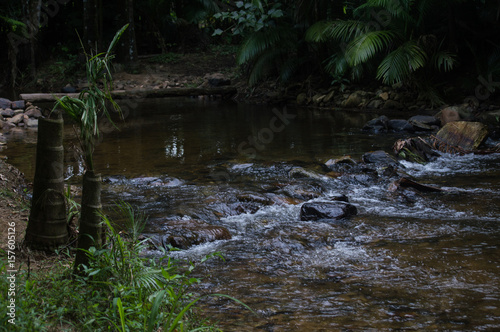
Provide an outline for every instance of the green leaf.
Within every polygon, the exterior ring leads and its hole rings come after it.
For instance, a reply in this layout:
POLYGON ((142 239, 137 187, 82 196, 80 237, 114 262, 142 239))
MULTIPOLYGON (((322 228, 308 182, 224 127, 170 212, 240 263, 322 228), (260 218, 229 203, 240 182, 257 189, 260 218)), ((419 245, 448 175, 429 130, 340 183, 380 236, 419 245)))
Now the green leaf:
POLYGON ((426 64, 426 53, 413 41, 408 41, 386 56, 379 65, 377 72, 377 78, 382 79, 385 84, 392 84, 403 81, 409 78, 412 73, 426 64))
POLYGON ((348 61, 351 66, 356 66, 363 63, 367 62, 371 58, 377 53, 387 48, 393 40, 395 35, 392 31, 372 31, 365 34, 359 36, 349 43, 347 47, 346 53, 346 57, 348 61))

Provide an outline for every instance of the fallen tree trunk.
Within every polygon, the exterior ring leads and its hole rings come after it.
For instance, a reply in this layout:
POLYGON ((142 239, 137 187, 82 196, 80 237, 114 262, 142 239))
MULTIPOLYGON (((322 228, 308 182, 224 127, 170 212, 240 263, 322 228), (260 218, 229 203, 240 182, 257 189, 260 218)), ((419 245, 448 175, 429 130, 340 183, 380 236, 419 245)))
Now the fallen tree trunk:
MULTIPOLYGON (((224 97, 232 96, 238 92, 235 86, 223 86, 222 87, 204 88, 183 88, 149 89, 116 90, 110 93, 114 99, 143 98, 153 98, 176 97, 189 96, 212 95, 220 95, 224 97)), ((31 94, 21 94, 20 97, 23 100, 33 102, 51 102, 56 101, 56 98, 60 98, 63 96, 67 96, 75 98, 79 97, 79 93, 35 93, 31 94)))

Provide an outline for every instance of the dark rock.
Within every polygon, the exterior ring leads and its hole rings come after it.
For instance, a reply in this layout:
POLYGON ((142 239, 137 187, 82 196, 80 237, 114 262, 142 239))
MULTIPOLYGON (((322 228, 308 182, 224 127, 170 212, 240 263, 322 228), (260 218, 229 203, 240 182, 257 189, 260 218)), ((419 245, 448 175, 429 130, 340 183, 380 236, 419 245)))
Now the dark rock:
POLYGON ((362 102, 363 100, 361 95, 359 92, 355 92, 351 94, 350 94, 348 98, 344 101, 343 106, 347 108, 355 108, 359 106, 362 102))
POLYGON ((294 184, 290 184, 283 189, 283 192, 288 196, 297 199, 303 200, 307 200, 316 198, 321 197, 322 189, 312 185, 303 184, 303 185, 294 184))
POLYGON ((23 100, 19 100, 17 101, 13 101, 11 104, 11 108, 15 110, 18 109, 24 109, 25 107, 25 101, 23 100))
POLYGON ((414 128, 407 120, 399 119, 392 119, 387 122, 388 129, 394 132, 414 132, 414 128))
POLYGON ((297 96, 296 101, 298 105, 303 105, 307 104, 307 94, 305 93, 301 93, 297 96))
POLYGON ((0 115, 7 118, 9 117, 13 117, 15 114, 15 113, 12 109, 8 108, 0 110, 0 115))
POLYGON ((399 179, 390 184, 388 190, 389 192, 393 192, 406 188, 410 188, 415 189, 421 192, 441 192, 444 190, 439 188, 419 183, 411 179, 404 177, 403 177, 399 179))
POLYGON ((400 102, 393 100, 387 100, 384 104, 383 108, 388 109, 402 109, 403 107, 403 106, 400 102))
POLYGON ((431 126, 440 125, 440 120, 437 118, 433 116, 423 115, 415 115, 408 119, 409 122, 413 124, 415 123, 427 125, 427 126, 431 126))
POLYGON ((380 117, 373 119, 369 121, 363 126, 362 131, 374 134, 382 133, 387 132, 389 119, 385 116, 380 116, 380 117))
POLYGON ((331 202, 312 202, 304 203, 301 208, 300 215, 300 220, 305 221, 335 220, 346 218, 357 214, 357 208, 353 205, 343 201, 333 201, 331 202))
POLYGON ((382 100, 372 100, 367 106, 367 108, 373 109, 377 109, 381 108, 384 103, 382 100))
POLYGON ((239 194, 237 195, 237 199, 241 202, 246 202, 259 204, 264 205, 271 205, 274 203, 270 199, 264 196, 259 195, 251 193, 242 193, 244 194, 239 194))
POLYGON ((8 99, 4 98, 0 98, 0 108, 3 109, 9 108, 11 107, 11 103, 13 103, 8 99))
POLYGON ((345 156, 335 159, 331 159, 326 162, 325 165, 329 168, 333 167, 334 165, 343 164, 347 164, 356 165, 356 161, 354 160, 349 156, 345 156))
POLYGON ((37 119, 41 117, 42 117, 42 112, 38 108, 34 106, 30 106, 25 112, 24 114, 28 116, 29 117, 37 119))
POLYGON ((64 93, 76 93, 77 91, 75 87, 68 85, 67 85, 61 89, 61 92, 64 93))
POLYGON ((7 132, 11 130, 12 128, 16 127, 16 125, 10 122, 6 121, 5 121, 3 122, 2 123, 2 130, 5 132, 7 132))
POLYGON ((392 156, 390 155, 386 152, 382 150, 377 151, 365 153, 362 157, 362 160, 366 163, 371 163, 383 165, 399 166, 400 165, 398 161, 392 156))
POLYGON ((213 87, 217 87, 229 85, 231 84, 231 81, 222 74, 220 73, 216 73, 206 76, 207 81, 209 85, 213 87))

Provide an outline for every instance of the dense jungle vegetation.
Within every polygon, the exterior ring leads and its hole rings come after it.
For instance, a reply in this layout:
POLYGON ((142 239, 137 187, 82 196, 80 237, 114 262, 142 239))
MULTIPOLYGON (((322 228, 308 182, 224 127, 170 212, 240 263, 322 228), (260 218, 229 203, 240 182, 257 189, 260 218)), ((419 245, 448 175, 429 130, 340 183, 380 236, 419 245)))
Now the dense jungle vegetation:
POLYGON ((107 45, 117 30, 126 23, 130 25, 117 52, 121 63, 134 63, 140 55, 163 54, 167 59, 170 54, 202 51, 213 45, 237 45, 236 61, 251 87, 266 79, 279 79, 280 83, 302 82, 312 75, 321 76, 326 84, 343 84, 379 82, 388 85, 401 82, 409 88, 418 90, 431 99, 436 95, 446 96, 452 86, 471 91, 482 81, 483 88, 493 92, 500 69, 500 49, 498 44, 500 8, 498 1, 478 0, 451 0, 441 1, 419 0, 370 0, 366 1, 286 0, 275 1, 261 0, 234 1, 230 0, 127 0, 121 3, 98 0, 79 1, 63 0, 23 0, 10 2, 0 7, 0 46, 4 51, 1 55, 1 81, 4 86, 26 86, 35 79, 39 68, 51 64, 57 74, 75 73, 82 63, 82 47, 102 49, 107 45))

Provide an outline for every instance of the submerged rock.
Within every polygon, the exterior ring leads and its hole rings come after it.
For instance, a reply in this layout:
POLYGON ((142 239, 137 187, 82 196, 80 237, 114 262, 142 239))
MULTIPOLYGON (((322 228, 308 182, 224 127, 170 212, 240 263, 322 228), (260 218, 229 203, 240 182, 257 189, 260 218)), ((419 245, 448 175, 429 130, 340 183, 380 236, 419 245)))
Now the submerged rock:
POLYGON ((390 155, 386 152, 382 150, 377 150, 377 151, 365 153, 362 157, 363 161, 366 163, 372 163, 379 164, 385 166, 398 166, 400 165, 398 161, 392 156, 390 155))
POLYGON ((353 205, 347 202, 339 200, 334 201, 326 202, 312 202, 304 203, 301 208, 300 215, 300 220, 305 221, 338 220, 346 218, 357 214, 357 208, 353 205))
POLYGON ((389 119, 385 116, 380 116, 380 117, 373 119, 369 121, 363 126, 362 131, 367 132, 373 134, 383 133, 387 132, 388 128, 388 123, 389 119))
POLYGON ((387 122, 388 129, 394 132, 414 132, 414 127, 409 122, 409 121, 402 119, 392 119, 387 122))
POLYGON ((160 238, 155 241, 156 245, 160 245, 163 247, 170 245, 176 248, 186 249, 192 246, 208 242, 212 242, 218 240, 224 240, 231 239, 231 234, 225 227, 212 225, 199 220, 183 219, 179 220, 169 220, 165 226, 165 233, 160 238))

